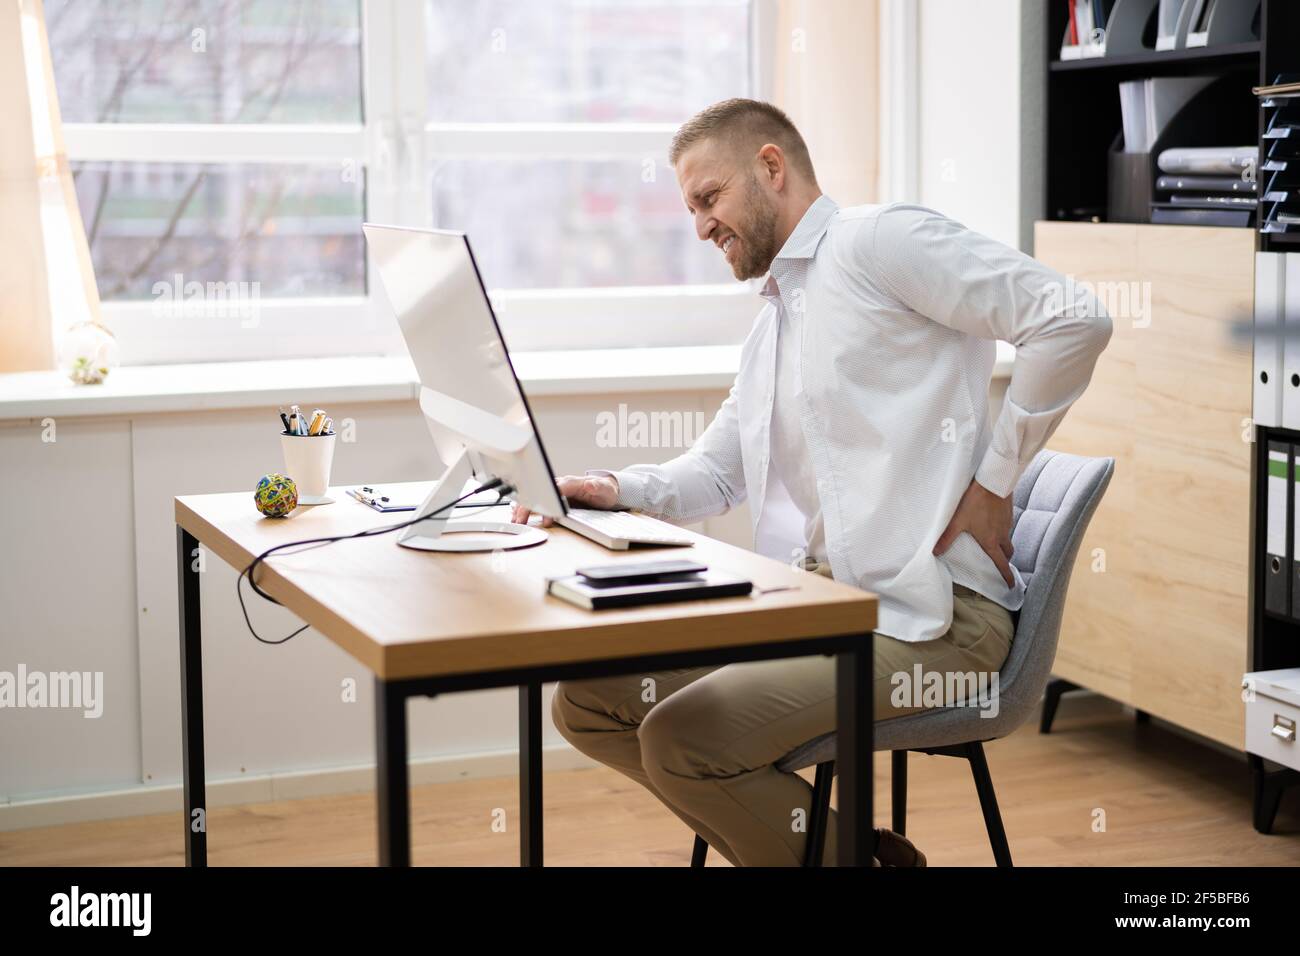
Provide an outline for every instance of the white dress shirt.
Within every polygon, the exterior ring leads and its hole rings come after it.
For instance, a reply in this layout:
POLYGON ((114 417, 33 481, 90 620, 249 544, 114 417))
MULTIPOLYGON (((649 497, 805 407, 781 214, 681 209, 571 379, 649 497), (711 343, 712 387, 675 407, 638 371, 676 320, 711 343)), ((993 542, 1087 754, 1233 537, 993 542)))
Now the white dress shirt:
POLYGON ((951 627, 953 582, 963 584, 1014 611, 1022 605, 1025 584, 1014 564, 1011 588, 974 538, 964 531, 940 557, 931 552, 972 479, 1005 497, 1084 389, 1111 333, 1111 321, 1093 296, 1044 264, 921 206, 896 204, 843 208, 823 195, 811 205, 773 262, 763 293, 768 300, 743 346, 738 377, 712 423, 687 452, 661 465, 638 465, 618 472, 618 505, 682 522, 698 521, 750 500, 756 551, 784 561, 813 544, 820 527, 833 577, 879 595, 878 632, 906 642, 939 638, 951 627), (990 430, 986 405, 998 338, 1012 342, 1018 351, 1002 411, 990 430), (798 380, 784 378, 777 409, 778 337, 793 347, 786 357, 798 380), (800 425, 807 461, 790 461, 800 445, 787 426, 800 425))
POLYGON ((799 407, 802 390, 799 363, 802 337, 801 316, 784 308, 774 282, 762 294, 777 308, 778 322, 776 380, 772 416, 771 463, 776 479, 787 492, 803 523, 800 532, 804 543, 790 557, 797 565, 804 556, 823 564, 828 561, 815 471, 805 438, 799 407))

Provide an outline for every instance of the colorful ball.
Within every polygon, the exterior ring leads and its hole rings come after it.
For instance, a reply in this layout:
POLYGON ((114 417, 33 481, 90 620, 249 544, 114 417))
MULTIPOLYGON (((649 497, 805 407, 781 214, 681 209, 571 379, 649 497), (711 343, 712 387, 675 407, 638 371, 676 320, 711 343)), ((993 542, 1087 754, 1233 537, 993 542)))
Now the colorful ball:
POLYGON ((292 478, 279 474, 272 474, 261 477, 254 493, 255 504, 260 512, 267 517, 285 517, 298 505, 298 494, 296 485, 292 478))

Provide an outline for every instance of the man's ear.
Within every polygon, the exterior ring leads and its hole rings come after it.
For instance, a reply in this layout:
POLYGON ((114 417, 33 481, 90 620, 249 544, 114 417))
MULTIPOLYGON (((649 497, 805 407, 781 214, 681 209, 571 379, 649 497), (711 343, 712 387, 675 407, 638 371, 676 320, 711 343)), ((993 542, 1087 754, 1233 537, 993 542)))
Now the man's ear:
POLYGON ((782 149, 775 144, 767 143, 760 148, 757 157, 764 175, 772 188, 778 191, 783 190, 786 174, 786 162, 782 149))

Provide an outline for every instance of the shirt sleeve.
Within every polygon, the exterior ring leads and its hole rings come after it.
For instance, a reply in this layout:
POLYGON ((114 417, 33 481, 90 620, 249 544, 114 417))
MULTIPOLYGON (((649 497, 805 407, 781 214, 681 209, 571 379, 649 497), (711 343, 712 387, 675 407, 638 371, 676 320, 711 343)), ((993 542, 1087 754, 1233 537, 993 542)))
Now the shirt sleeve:
POLYGON ((971 335, 1011 342, 1017 350, 1010 383, 988 448, 973 477, 981 485, 1001 497, 1009 496, 1021 474, 1054 432, 1072 403, 1083 393, 1112 331, 1111 319, 1087 286, 1066 281, 1066 277, 1025 254, 923 207, 900 205, 884 208, 861 238, 871 280, 909 309, 936 322, 971 335))
POLYGON ((619 492, 615 508, 637 510, 674 521, 691 522, 720 514, 742 503, 746 498, 736 402, 735 384, 708 427, 685 453, 660 465, 643 464, 616 471, 590 470, 587 474, 613 475, 618 480, 619 492))

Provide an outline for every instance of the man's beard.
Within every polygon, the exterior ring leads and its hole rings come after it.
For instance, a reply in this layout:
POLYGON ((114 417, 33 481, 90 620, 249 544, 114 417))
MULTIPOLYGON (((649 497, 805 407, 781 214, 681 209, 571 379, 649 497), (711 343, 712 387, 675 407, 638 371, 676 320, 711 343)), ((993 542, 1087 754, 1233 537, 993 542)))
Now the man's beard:
POLYGON ((746 187, 746 207, 749 212, 749 218, 743 230, 737 232, 741 245, 741 255, 733 267, 733 273, 737 279, 742 280, 761 277, 767 273, 776 255, 776 231, 777 213, 773 205, 768 202, 756 178, 751 175, 746 187))

